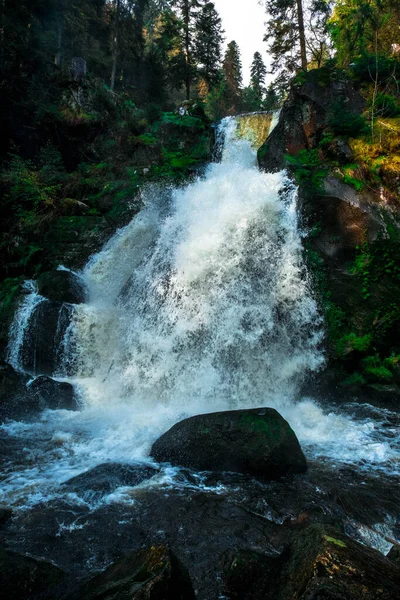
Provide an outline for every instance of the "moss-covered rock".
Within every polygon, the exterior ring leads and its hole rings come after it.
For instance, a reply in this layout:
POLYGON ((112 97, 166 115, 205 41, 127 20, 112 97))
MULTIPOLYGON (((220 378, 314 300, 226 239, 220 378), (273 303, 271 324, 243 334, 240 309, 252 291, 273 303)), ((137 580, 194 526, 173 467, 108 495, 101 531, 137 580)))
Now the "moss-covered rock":
POLYGON ((274 409, 264 408, 261 409, 223 412, 193 417, 177 424, 154 443, 150 456, 161 462, 166 462, 199 470, 230 471, 246 473, 268 479, 275 479, 290 473, 303 473, 307 468, 306 461, 295 434, 286 421, 274 409))
POLYGON ((137 552, 131 553, 109 567, 102 573, 87 582, 65 600, 116 600, 125 598, 131 600, 195 600, 195 596, 189 576, 183 567, 165 546, 153 546, 137 552))
POLYGON ((277 598, 281 600, 293 599, 324 600, 391 600, 399 598, 400 582, 400 573, 390 561, 374 550, 364 547, 336 530, 318 525, 313 525, 294 535, 288 551, 288 555, 280 574, 280 589, 277 598))

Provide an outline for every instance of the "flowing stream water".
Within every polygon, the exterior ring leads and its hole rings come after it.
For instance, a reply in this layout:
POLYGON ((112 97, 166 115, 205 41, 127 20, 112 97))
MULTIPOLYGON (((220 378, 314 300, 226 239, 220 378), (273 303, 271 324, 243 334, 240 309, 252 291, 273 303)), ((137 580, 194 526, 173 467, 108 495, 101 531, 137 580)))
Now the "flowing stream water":
MULTIPOLYGON (((74 383, 83 409, 79 412, 45 411, 37 422, 10 422, 0 428, 10 436, 32 442, 26 461, 10 467, 1 486, 0 501, 23 506, 54 496, 60 483, 94 466, 108 461, 148 463, 151 444, 172 425, 187 416, 214 411, 265 406, 275 406, 294 428, 308 457, 339 463, 348 463, 393 474, 398 473, 400 451, 394 429, 385 424, 389 412, 370 408, 361 415, 321 407, 315 400, 298 396, 300 387, 308 375, 324 366, 322 322, 302 254, 302 237, 297 214, 297 189, 284 173, 270 174, 259 171, 251 135, 245 135, 234 117, 221 122, 217 134, 221 160, 209 165, 205 173, 189 185, 169 190, 151 186, 143 192, 144 209, 125 227, 120 229, 80 273, 89 289, 89 302, 73 308, 72 320, 62 340, 58 379, 74 383)), ((21 368, 21 348, 31 313, 41 300, 32 282, 11 329, 9 359, 15 368, 21 368)), ((158 480, 173 478, 175 470, 165 468, 158 480)))

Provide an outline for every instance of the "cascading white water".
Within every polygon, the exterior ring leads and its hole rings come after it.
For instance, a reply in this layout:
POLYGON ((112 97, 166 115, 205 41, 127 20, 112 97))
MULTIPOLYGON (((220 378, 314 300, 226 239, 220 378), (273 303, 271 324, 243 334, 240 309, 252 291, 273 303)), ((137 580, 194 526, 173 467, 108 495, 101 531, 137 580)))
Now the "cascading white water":
POLYGON ((91 303, 77 309, 67 361, 76 368, 78 377, 86 377, 87 403, 124 401, 134 406, 174 406, 177 414, 272 404, 279 406, 294 399, 297 385, 305 373, 321 366, 321 324, 302 260, 301 241, 297 225, 296 190, 283 174, 264 174, 257 169, 255 152, 247 140, 236 138, 236 120, 228 117, 221 125, 225 140, 221 163, 210 166, 205 177, 183 189, 176 189, 158 204, 169 202, 166 216, 159 215, 164 206, 155 206, 154 197, 148 197, 148 205, 132 223, 117 233, 104 249, 89 262, 84 275, 91 293, 91 303), (90 385, 103 384, 103 400, 91 396, 90 385))
MULTIPOLYGON (((400 451, 393 442, 393 431, 382 426, 386 418, 384 411, 358 419, 342 413, 326 412, 311 399, 299 399, 298 388, 304 376, 322 366, 322 322, 312 295, 302 255, 301 237, 296 212, 297 191, 284 173, 268 174, 260 172, 256 164, 256 151, 246 139, 237 137, 237 120, 228 117, 220 125, 218 138, 223 147, 221 162, 210 165, 204 176, 185 188, 170 189, 150 188, 144 192, 145 207, 126 227, 118 231, 98 255, 93 256, 82 274, 90 294, 89 303, 76 306, 62 343, 59 377, 74 382, 82 397, 82 412, 46 411, 36 423, 9 423, 0 427, 8 435, 40 441, 39 448, 43 448, 38 464, 9 474, 0 497, 5 503, 34 502, 53 494, 59 483, 103 461, 146 461, 151 444, 174 423, 190 415, 227 409, 274 405, 289 421, 309 455, 325 457, 333 461, 371 464, 397 473, 400 451)), ((14 321, 9 350, 14 366, 20 366, 20 348, 29 319, 38 302, 43 301, 32 286, 32 294, 27 297, 14 321)))

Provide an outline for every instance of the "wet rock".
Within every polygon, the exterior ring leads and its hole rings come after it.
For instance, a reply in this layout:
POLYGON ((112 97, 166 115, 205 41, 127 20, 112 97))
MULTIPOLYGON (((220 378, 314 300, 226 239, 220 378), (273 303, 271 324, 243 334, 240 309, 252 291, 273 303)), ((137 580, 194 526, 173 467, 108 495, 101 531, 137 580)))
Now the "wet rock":
POLYGON ((278 598, 285 599, 307 598, 307 600, 358 600, 393 600, 400 597, 400 573, 389 560, 376 551, 365 547, 332 528, 325 528, 319 525, 313 525, 296 534, 288 550, 288 556, 281 570, 279 592, 278 598))
POLYGON ((31 316, 25 332, 21 352, 21 357, 23 366, 26 371, 35 375, 52 375, 57 371, 60 361, 62 353, 62 343, 67 329, 70 323, 73 310, 72 306, 51 301, 46 299, 37 305, 31 316))
POLYGON ((223 559, 221 569, 222 573, 223 587, 221 596, 230 600, 276 600, 279 598, 278 594, 279 574, 282 562, 280 556, 275 557, 267 556, 258 552, 242 551, 230 552, 223 559))
POLYGON ((306 461, 295 434, 286 421, 273 409, 261 409, 223 412, 193 417, 177 424, 154 443, 150 455, 159 462, 166 462, 198 470, 231 471, 259 476, 265 479, 275 479, 290 473, 301 473, 307 470, 306 461))
MULTIPOLYGON (((302 150, 316 148, 321 140, 328 125, 329 115, 334 103, 340 100, 344 101, 349 112, 361 113, 364 106, 364 101, 358 91, 354 89, 352 82, 340 77, 338 72, 332 73, 327 68, 311 71, 307 75, 307 80, 301 85, 293 85, 288 99, 285 103, 281 112, 278 124, 259 151, 259 160, 260 166, 269 172, 282 170, 286 165, 285 154, 296 155, 302 150)), ((345 155, 349 153, 347 149, 341 145, 340 152, 345 155)))
POLYGON ((54 270, 43 273, 38 280, 38 290, 39 294, 54 302, 76 304, 80 304, 85 302, 87 295, 87 290, 81 277, 70 271, 62 270, 54 270))
POLYGON ((28 380, 27 376, 18 372, 8 363, 0 363, 0 406, 5 402, 11 398, 17 397, 25 392, 26 384, 28 380))
POLYGON ((191 582, 187 572, 167 547, 162 545, 152 547, 130 554, 107 568, 104 572, 90 580, 65 600, 113 600, 125 598, 132 600, 195 600, 195 596, 191 582))
POLYGON ((63 485, 68 487, 73 491, 80 495, 89 496, 92 498, 99 498, 111 493, 119 487, 134 487, 146 480, 154 476, 159 470, 148 466, 136 465, 126 465, 118 463, 106 463, 98 466, 67 481, 63 485))
POLYGON ((24 413, 27 407, 26 404, 27 397, 26 384, 28 378, 24 375, 15 371, 11 365, 4 363, 0 363, 0 423, 5 421, 7 419, 13 419, 24 413))
POLYGON ((2 506, 0 506, 0 527, 1 527, 7 523, 11 517, 13 512, 11 508, 2 506))
POLYGON ((387 554, 387 558, 393 562, 399 567, 400 567, 400 546, 393 546, 388 555, 387 554))
POLYGON ((63 571, 53 565, 53 564, 27 557, 5 549, 0 549, 0 588, 2 598, 9 600, 33 600, 37 598, 43 599, 48 598, 60 597, 53 594, 55 590, 62 581, 64 577, 63 571))
POLYGON ((27 376, 17 372, 9 364, 1 364, 0 369, 0 423, 8 419, 13 420, 18 420, 28 418, 46 409, 59 410, 57 409, 73 410, 77 410, 78 406, 76 397, 73 386, 67 383, 59 382, 44 376, 36 378, 31 384, 27 386, 27 376))
POLYGON ((75 391, 72 385, 66 382, 62 382, 56 381, 47 376, 40 376, 29 385, 28 390, 32 405, 38 411, 46 409, 57 410, 78 410, 79 408, 75 391))

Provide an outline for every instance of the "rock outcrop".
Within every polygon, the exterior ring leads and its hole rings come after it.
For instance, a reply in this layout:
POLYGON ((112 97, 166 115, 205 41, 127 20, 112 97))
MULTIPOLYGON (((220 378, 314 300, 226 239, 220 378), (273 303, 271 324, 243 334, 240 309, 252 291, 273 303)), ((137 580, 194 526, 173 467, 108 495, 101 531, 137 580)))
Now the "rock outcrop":
POLYGON ((53 270, 43 273, 38 280, 38 290, 39 294, 54 302, 61 303, 79 304, 84 303, 87 297, 87 290, 82 279, 73 272, 66 270, 53 270))
POLYGON ((31 418, 46 409, 57 410, 78 410, 79 407, 74 389, 72 385, 68 383, 55 381, 49 377, 43 376, 37 378, 29 384, 27 376, 14 370, 12 366, 7 364, 0 364, 0 423, 6 420, 22 420, 31 418))
POLYGON ((164 546, 154 546, 129 554, 109 567, 104 572, 90 580, 65 600, 116 600, 125 598, 131 600, 195 600, 195 594, 188 574, 172 553, 164 546))
POLYGON ((293 534, 291 543, 279 557, 271 557, 255 552, 241 552, 231 553, 226 559, 223 566, 224 594, 232 600, 334 600, 392 600, 399 597, 400 574, 395 565, 376 551, 363 546, 332 528, 314 525, 293 534))
POLYGON ((274 409, 263 408, 252 410, 244 410, 216 413, 189 418, 177 424, 154 443, 150 455, 159 462, 166 462, 203 471, 230 471, 249 474, 268 479, 275 479, 290 473, 303 473, 307 468, 306 461, 294 432, 286 421, 274 409))
POLYGON ((341 100, 349 112, 359 113, 363 110, 365 103, 361 95, 355 89, 353 85, 346 77, 343 72, 340 78, 337 71, 332 78, 329 69, 309 71, 305 83, 293 83, 288 99, 285 103, 281 112, 278 124, 259 151, 259 162, 261 167, 267 171, 280 171, 288 164, 285 159, 285 155, 295 156, 302 150, 316 148, 321 140, 328 125, 329 114, 334 103, 341 100))

